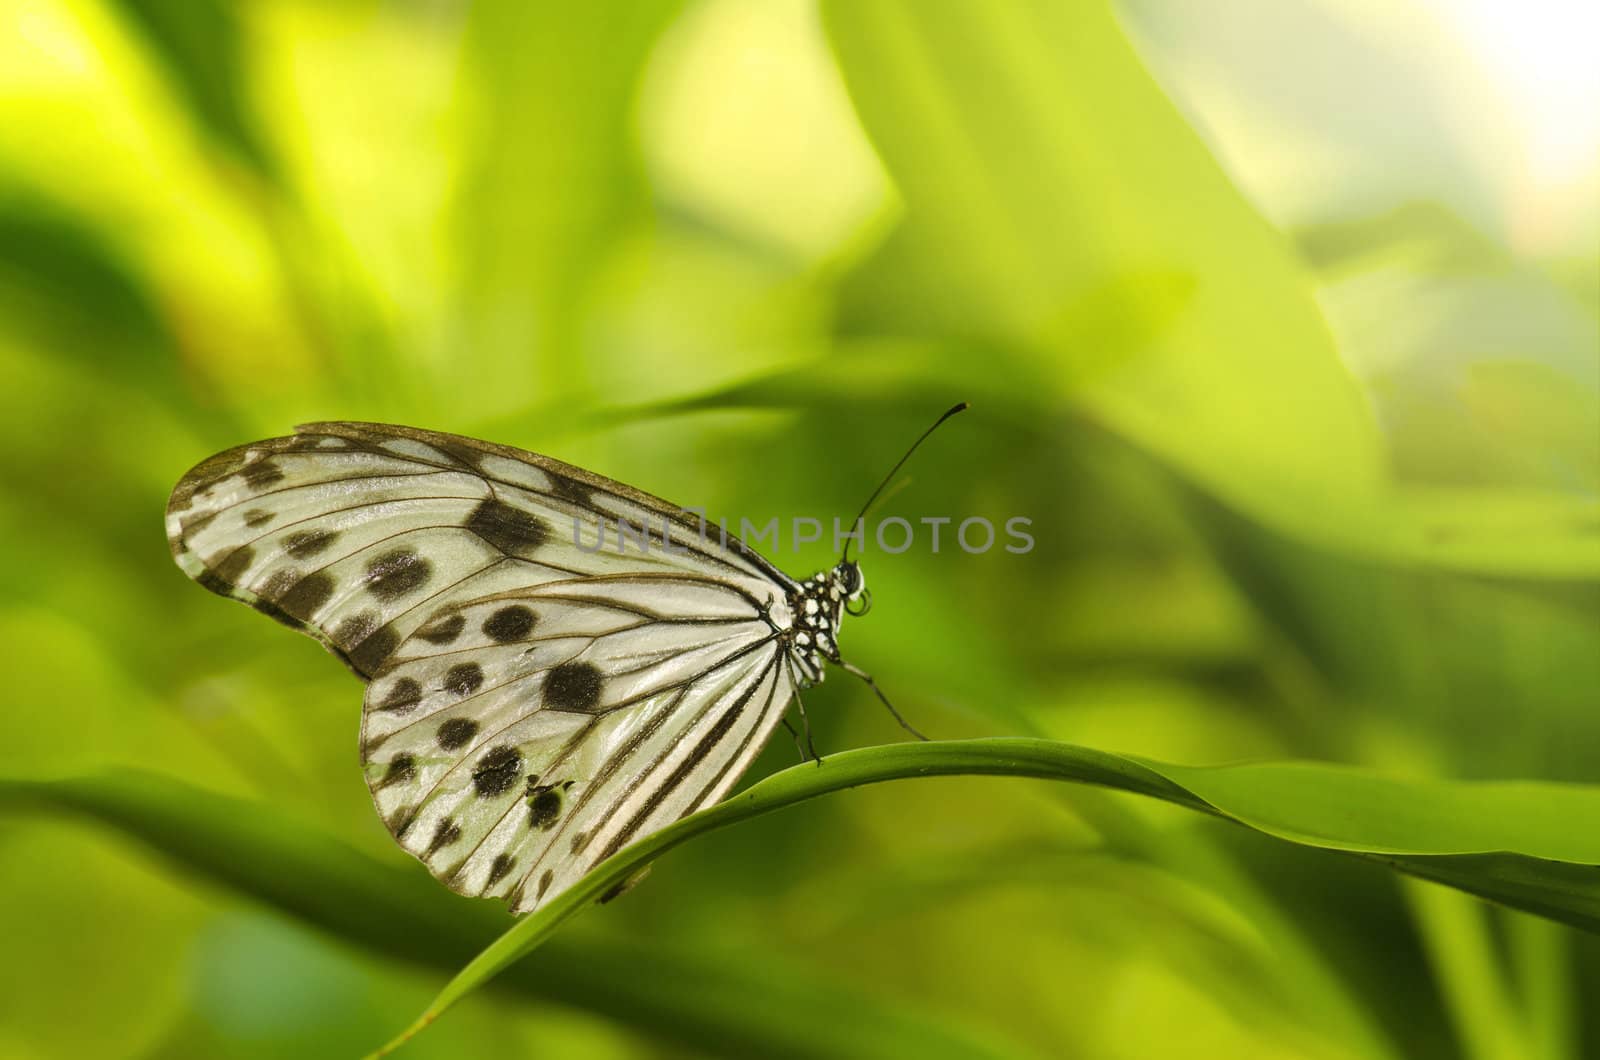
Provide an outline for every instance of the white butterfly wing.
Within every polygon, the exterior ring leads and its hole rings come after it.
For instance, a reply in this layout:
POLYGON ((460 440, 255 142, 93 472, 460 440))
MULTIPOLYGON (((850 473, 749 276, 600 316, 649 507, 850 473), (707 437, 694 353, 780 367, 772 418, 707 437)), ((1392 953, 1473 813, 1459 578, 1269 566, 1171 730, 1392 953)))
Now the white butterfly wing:
POLYGON ((442 618, 458 635, 444 648, 420 632, 404 643, 367 690, 362 752, 377 806, 399 841, 451 887, 465 893, 507 896, 517 912, 554 896, 630 840, 663 826, 723 796, 771 735, 792 692, 778 635, 749 597, 713 581, 695 583, 681 576, 642 575, 556 582, 465 603, 442 618))
POLYGON ((173 555, 191 578, 317 637, 371 683, 367 691, 362 751, 375 801, 398 840, 457 891, 509 895, 517 912, 548 899, 629 840, 722 797, 768 738, 793 693, 779 633, 791 624, 787 601, 793 582, 737 540, 708 542, 696 520, 658 498, 549 458, 466 438, 386 425, 331 423, 227 451, 190 470, 174 490, 166 516, 173 555), (649 526, 654 546, 646 552, 586 551, 577 545, 581 531, 591 544, 596 517, 649 526))

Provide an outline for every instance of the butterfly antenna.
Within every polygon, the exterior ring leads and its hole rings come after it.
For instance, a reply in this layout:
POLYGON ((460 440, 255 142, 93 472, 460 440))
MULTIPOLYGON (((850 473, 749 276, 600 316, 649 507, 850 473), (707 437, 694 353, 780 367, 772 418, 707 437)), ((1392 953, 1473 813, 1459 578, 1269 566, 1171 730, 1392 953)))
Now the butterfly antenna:
MULTIPOLYGON (((862 521, 875 502, 920 445, 940 426, 947 420, 970 407, 969 403, 961 402, 946 411, 913 442, 906 452, 888 473, 873 492, 850 525, 853 530, 857 523, 862 521)), ((847 562, 850 544, 855 540, 847 537, 840 563, 847 562)))

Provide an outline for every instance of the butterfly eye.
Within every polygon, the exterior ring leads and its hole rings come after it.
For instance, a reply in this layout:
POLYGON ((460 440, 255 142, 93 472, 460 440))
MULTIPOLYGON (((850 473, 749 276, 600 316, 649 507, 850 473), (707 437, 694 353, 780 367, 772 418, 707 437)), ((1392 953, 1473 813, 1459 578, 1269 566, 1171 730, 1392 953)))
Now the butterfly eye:
POLYGON ((844 608, 848 614, 858 617, 867 614, 871 607, 871 594, 869 589, 862 588, 859 595, 846 601, 844 608))
POLYGON ((848 597, 855 597, 864 588, 864 578, 858 565, 853 563, 845 563, 836 569, 835 576, 844 595, 848 597))

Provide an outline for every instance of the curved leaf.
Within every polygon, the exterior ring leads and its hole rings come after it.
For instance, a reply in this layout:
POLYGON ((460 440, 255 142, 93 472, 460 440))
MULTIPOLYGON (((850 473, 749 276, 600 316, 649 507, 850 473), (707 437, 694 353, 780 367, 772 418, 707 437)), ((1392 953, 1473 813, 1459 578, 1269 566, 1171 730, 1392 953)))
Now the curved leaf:
POLYGON ((1535 782, 1475 783, 1391 779, 1358 769, 1303 763, 1201 768, 1175 766, 1046 740, 1010 737, 886 745, 849 751, 775 774, 736 796, 625 848, 551 903, 524 918, 480 954, 447 985, 415 1023, 377 1055, 393 1051, 461 999, 549 939, 560 925, 640 872, 654 858, 700 834, 832 792, 871 783, 922 776, 1011 775, 1088 783, 1152 797, 1230 820, 1291 842, 1370 857, 1394 869, 1600 933, 1600 833, 1569 835, 1561 827, 1575 820, 1600 820, 1600 787, 1535 782))
MULTIPOLYGON (((901 193, 906 208, 901 228, 854 274, 845 292, 844 320, 857 333, 980 337, 1022 352, 1021 361, 1050 365, 1049 386, 1071 394, 1122 433, 1264 522, 1321 541, 1346 529, 1328 510, 1372 503, 1380 476, 1380 439, 1349 372, 1341 362, 1291 243, 1256 212, 1143 66, 1108 3, 921 4, 824 2, 824 24, 859 118, 901 193)), ((974 375, 994 370, 989 362, 973 362, 974 375)))
MULTIPOLYGON (((183 867, 268 904, 334 937, 387 957, 441 970, 455 970, 503 932, 509 921, 502 909, 488 903, 460 901, 412 864, 383 864, 269 805, 219 795, 151 774, 117 773, 100 777, 48 782, 0 780, 0 809, 86 814, 144 842, 183 867)), ((940 1060, 1005 1060, 1029 1054, 912 1008, 879 1001, 850 986, 821 978, 768 953, 758 966, 652 944, 588 937, 556 944, 548 960, 520 965, 495 984, 503 994, 569 1004, 684 1047, 697 1056, 886 1059, 912 1053, 940 1060)))

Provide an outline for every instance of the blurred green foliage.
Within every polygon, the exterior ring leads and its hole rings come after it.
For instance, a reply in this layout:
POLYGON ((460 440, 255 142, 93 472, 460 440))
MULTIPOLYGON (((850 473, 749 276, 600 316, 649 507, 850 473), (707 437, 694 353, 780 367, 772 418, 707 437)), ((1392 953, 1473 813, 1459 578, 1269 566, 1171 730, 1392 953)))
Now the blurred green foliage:
MULTIPOLYGON (((193 587, 169 562, 160 513, 176 476, 208 453, 309 420, 377 418, 534 448, 734 519, 849 512, 931 413, 963 397, 975 403, 917 462, 883 514, 1032 517, 1033 553, 865 555, 878 606, 846 632, 846 648, 934 736, 1034 734, 1191 764, 1309 757, 1413 776, 1594 782, 1600 771, 1600 174, 1573 175, 1567 209, 1518 182, 1470 58, 1413 3, 1245 0, 1237 4, 724 0, 598 4, 5 0, 0 72, 0 624, 12 675, 0 779, 80 778, 131 765, 233 801, 243 836, 344 852, 307 862, 305 890, 338 886, 340 866, 396 893, 394 923, 340 932, 309 893, 270 895, 150 854, 125 827, 6 812, 0 825, 0 1058, 346 1056, 384 1041, 505 918, 437 889, 376 821, 355 760, 359 688, 331 656, 193 587), (483 926, 455 951, 407 938, 408 918, 466 904, 483 926)), ((501 991, 478 995, 409 1046, 407 1055, 838 1055, 824 1028, 858 1027, 863 1057, 913 1042, 959 1055, 1576 1058, 1599 1050, 1600 949, 1592 937, 1382 871, 1126 797, 1000 778, 879 785, 709 835, 661 862, 648 884, 577 922, 501 991), (739 992, 739 1006, 699 1006, 685 982, 739 992)), ((899 737, 866 690, 836 679, 807 697, 823 753, 899 737)), ((821 546, 775 558, 794 573, 828 562, 821 546)), ((753 773, 788 765, 794 749, 777 740, 753 773)))

